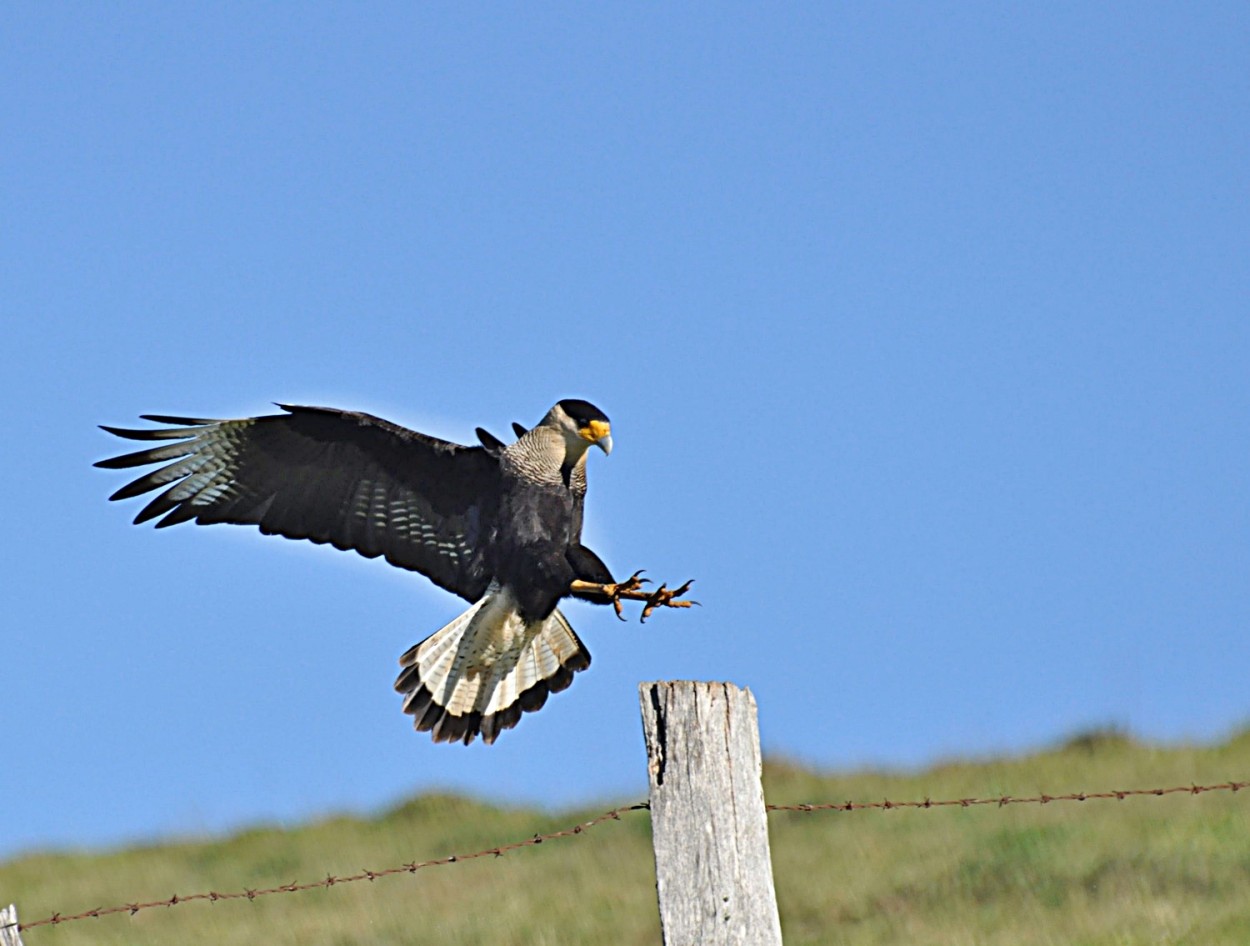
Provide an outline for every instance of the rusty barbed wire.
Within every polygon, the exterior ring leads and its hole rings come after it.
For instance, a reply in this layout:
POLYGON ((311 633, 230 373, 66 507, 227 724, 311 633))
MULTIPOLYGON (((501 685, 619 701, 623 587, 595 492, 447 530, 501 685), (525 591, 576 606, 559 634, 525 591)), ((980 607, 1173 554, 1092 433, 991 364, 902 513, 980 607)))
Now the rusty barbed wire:
MULTIPOLYGON (((580 835, 588 829, 611 820, 619 821, 624 813, 650 809, 650 803, 645 801, 614 808, 594 818, 567 828, 467 854, 458 854, 376 870, 363 869, 355 874, 340 876, 327 875, 324 879, 223 893, 213 891, 182 896, 174 894, 170 898, 97 908, 69 915, 58 912, 42 919, 17 924, 18 931, 122 913, 133 914, 156 907, 169 907, 195 901, 253 900, 262 896, 318 889, 406 873, 411 874, 426 868, 444 866, 489 856, 500 857, 511 851, 536 846, 546 841, 580 835)), ((871 810, 922 809, 953 807, 995 806, 1000 808, 1015 804, 1046 804, 1065 801, 1118 800, 1135 797, 1183 794, 1192 796, 1221 791, 1235 793, 1250 786, 1250 781, 1229 781, 1210 785, 1191 784, 1165 788, 1118 790, 1025 796, 1008 795, 937 800, 899 801, 813 803, 789 805, 765 804, 766 811, 803 813, 871 810)))
POLYGON ((92 909, 71 915, 65 915, 59 912, 42 919, 18 924, 18 932, 41 926, 59 924, 120 913, 135 914, 143 910, 159 907, 169 907, 194 901, 254 900, 261 896, 310 890, 367 880, 371 882, 381 877, 416 872, 425 868, 448 865, 489 856, 500 857, 511 851, 538 845, 550 840, 579 835, 588 829, 610 820, 620 820, 622 813, 649 808, 648 802, 616 807, 592 819, 557 831, 535 835, 527 839, 466 854, 455 854, 423 861, 414 861, 398 866, 377 870, 363 869, 355 874, 340 876, 328 875, 322 880, 299 883, 295 882, 266 888, 246 888, 240 891, 222 893, 213 891, 182 896, 175 894, 168 898, 92 909))
POLYGON ((1193 784, 1167 788, 1118 790, 1094 792, 1077 792, 1055 795, 1015 796, 1009 795, 938 800, 926 798, 921 801, 892 801, 888 799, 864 803, 856 802, 784 805, 766 804, 767 811, 789 811, 796 812, 913 809, 925 809, 943 807, 967 807, 993 805, 1000 808, 1013 804, 1048 804, 1052 802, 1099 800, 1123 800, 1130 797, 1181 794, 1198 795, 1210 792, 1225 791, 1235 793, 1244 788, 1250 788, 1250 782, 1230 781, 1212 785, 1193 784))

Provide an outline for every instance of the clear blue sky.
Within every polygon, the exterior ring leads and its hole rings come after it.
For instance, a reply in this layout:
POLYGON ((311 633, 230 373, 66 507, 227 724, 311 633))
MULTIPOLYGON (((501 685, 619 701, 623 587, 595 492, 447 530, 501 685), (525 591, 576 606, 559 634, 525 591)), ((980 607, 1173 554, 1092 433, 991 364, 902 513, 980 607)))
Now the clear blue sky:
POLYGON ((635 684, 654 678, 730 679, 756 692, 766 750, 823 765, 915 765, 948 755, 1023 750, 1108 722, 1154 739, 1217 738, 1250 717, 1250 13, 1244 4, 847 5, 323 4, 14 4, 0 33, 0 284, 5 568, 0 699, 0 851, 107 843, 382 806, 417 790, 452 787, 504 802, 561 804, 641 795, 646 781, 635 684), (136 506, 105 502, 123 478, 89 466, 120 447, 94 425, 131 423, 140 412, 247 417, 280 400, 362 409, 452 440, 535 420, 563 396, 589 397, 614 419, 614 454, 591 457, 588 540, 618 572, 697 580, 704 609, 620 625, 606 610, 573 603, 566 611, 595 656, 592 669, 494 746, 445 747, 412 732, 391 689, 398 655, 463 608, 419 577, 341 553, 227 527, 132 528, 136 506))

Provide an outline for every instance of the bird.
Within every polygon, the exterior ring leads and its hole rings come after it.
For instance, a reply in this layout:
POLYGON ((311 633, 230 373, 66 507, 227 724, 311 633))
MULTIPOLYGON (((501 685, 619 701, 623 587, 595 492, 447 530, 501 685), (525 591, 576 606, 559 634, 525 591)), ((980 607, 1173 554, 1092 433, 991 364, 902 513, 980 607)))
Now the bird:
POLYGON ((587 400, 568 398, 558 401, 533 428, 513 424, 518 439, 509 444, 478 427, 476 445, 462 445, 423 434, 369 414, 332 408, 276 404, 284 413, 229 420, 141 414, 141 419, 166 426, 136 429, 100 425, 110 435, 159 444, 94 463, 108 470, 160 465, 112 493, 110 500, 126 500, 163 488, 134 518, 135 525, 155 520, 157 529, 182 523, 255 525, 262 532, 353 551, 420 574, 472 604, 466 611, 403 654, 395 686, 417 731, 430 733, 434 742, 471 744, 479 735, 487 745, 571 684, 574 675, 590 666, 591 655, 558 607, 575 580, 607 588, 606 595, 584 597, 604 604, 617 590, 637 586, 636 577, 618 585, 602 559, 582 543, 587 456, 593 446, 610 455, 612 445, 610 418, 587 400))

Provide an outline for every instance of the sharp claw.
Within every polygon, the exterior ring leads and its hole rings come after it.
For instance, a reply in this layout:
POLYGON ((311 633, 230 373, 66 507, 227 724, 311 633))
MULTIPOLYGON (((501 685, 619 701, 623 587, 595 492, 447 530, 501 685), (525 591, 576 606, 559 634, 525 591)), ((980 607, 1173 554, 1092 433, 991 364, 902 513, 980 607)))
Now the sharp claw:
POLYGON ((636 572, 623 582, 608 586, 611 590, 611 594, 614 599, 618 598, 623 593, 636 591, 640 589, 643 583, 649 581, 648 579, 639 579, 640 572, 636 572))
POLYGON ((639 577, 644 571, 639 569, 623 582, 614 583, 604 586, 604 590, 611 602, 617 617, 622 621, 628 620, 623 613, 621 598, 622 594, 640 590, 642 582, 647 580, 639 577))
POLYGON ((640 623, 644 623, 657 606, 667 604, 674 594, 668 591, 666 584, 662 584, 648 597, 640 618, 640 623))
POLYGON ((701 604, 696 601, 687 601, 677 600, 688 591, 694 579, 687 581, 675 589, 669 589, 664 583, 647 597, 640 620, 644 622, 653 612, 658 607, 688 607, 701 604))

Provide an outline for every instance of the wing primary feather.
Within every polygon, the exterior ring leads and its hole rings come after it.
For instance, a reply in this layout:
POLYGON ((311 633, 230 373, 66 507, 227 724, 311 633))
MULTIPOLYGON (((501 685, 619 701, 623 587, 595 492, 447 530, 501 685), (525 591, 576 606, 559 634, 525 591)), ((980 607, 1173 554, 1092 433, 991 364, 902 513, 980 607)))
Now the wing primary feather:
POLYGON ((197 508, 188 502, 184 502, 163 517, 160 521, 156 523, 155 528, 160 529, 164 528, 194 519, 197 514, 197 508))
POLYGON ((140 415, 141 419, 168 424, 199 427, 215 425, 225 421, 218 419, 192 418, 167 415, 144 414, 140 415))
POLYGON ((166 484, 199 472, 214 459, 201 456, 192 455, 191 459, 182 458, 185 462, 173 463, 143 475, 120 489, 110 496, 110 500, 128 499, 143 494, 166 484))
POLYGON ((191 441, 184 442, 155 448, 151 448, 98 461, 93 464, 95 467, 107 469, 121 469, 181 458, 195 453, 196 445, 191 441))
POLYGON ((203 432, 203 427, 190 427, 139 429, 122 428, 103 425, 99 425, 102 430, 124 439, 133 440, 157 440, 184 439, 196 436, 203 432))
POLYGON ((169 512, 178 504, 179 500, 175 496, 180 484, 174 484, 151 500, 136 516, 133 521, 135 525, 142 524, 169 512))

